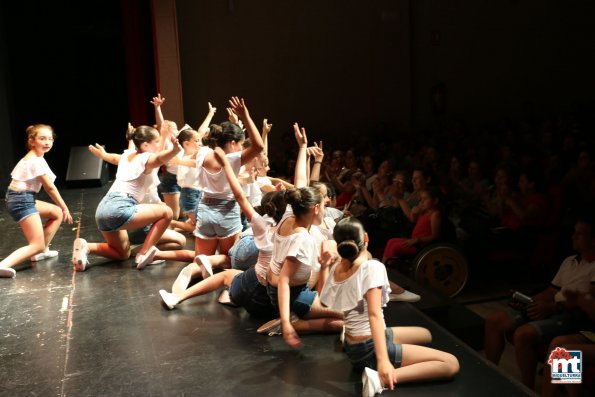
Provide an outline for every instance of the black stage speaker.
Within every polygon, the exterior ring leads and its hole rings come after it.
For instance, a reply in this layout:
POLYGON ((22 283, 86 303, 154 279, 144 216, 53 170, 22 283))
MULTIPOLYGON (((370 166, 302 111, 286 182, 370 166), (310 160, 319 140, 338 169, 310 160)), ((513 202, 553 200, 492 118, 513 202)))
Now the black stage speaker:
POLYGON ((69 186, 101 186, 108 182, 108 164, 95 156, 84 146, 78 147, 71 147, 66 177, 66 180, 69 186))

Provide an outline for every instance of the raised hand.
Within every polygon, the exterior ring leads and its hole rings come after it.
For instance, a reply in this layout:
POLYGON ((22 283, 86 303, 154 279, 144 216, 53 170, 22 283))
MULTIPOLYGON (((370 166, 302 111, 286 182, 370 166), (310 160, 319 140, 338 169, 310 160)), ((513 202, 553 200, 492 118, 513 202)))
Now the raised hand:
POLYGON ((158 107, 162 105, 164 103, 165 99, 164 96, 163 98, 159 92, 156 97, 152 97, 154 98, 149 102, 152 104, 156 107, 158 107))
POLYGON ((103 146, 102 146, 97 143, 94 145, 89 145, 88 147, 89 151, 97 157, 102 159, 106 152, 103 146))
POLYGON ((231 109, 239 118, 245 122, 248 120, 249 116, 249 112, 246 106, 243 98, 235 97, 235 96, 230 98, 229 102, 231 109))
POLYGON ((232 108, 226 108, 228 113, 228 120, 233 123, 238 124, 239 124, 239 120, 238 115, 234 112, 232 108))
POLYGON ((294 132, 296 140, 300 148, 307 148, 307 138, 305 128, 301 128, 301 131, 298 124, 299 123, 294 123, 293 128, 294 126, 294 132))
POLYGON ((217 108, 212 106, 210 102, 208 102, 208 108, 209 108, 208 112, 210 115, 214 115, 216 112, 217 108))
POLYGON ((314 146, 308 147, 308 154, 313 157, 315 161, 322 161, 324 157, 323 146, 323 140, 322 142, 321 140, 319 145, 315 142, 314 141, 314 146))
POLYGON ((262 132, 263 137, 267 135, 271 130, 273 125, 272 123, 270 124, 268 123, 268 119, 265 118, 263 121, 262 132))

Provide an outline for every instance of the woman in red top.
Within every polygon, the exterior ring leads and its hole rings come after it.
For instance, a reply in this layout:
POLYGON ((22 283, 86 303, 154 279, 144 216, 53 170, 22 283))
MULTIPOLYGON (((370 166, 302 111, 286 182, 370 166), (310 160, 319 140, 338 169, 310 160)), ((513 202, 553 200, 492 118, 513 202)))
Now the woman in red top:
POLYGON ((418 253, 418 248, 436 240, 440 237, 441 226, 442 224, 441 213, 438 207, 439 203, 439 191, 434 188, 426 188, 420 192, 420 201, 419 205, 412 209, 412 216, 416 222, 412 235, 410 239, 402 238, 394 238, 389 240, 385 248, 382 260, 383 264, 390 258, 396 257, 402 255, 412 255, 418 253))

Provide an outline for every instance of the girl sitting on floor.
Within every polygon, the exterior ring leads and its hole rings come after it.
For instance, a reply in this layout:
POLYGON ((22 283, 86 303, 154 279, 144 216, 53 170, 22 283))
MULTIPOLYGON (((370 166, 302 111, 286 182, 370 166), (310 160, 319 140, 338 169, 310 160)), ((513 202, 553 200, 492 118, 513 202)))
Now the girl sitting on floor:
POLYGON ((431 334, 427 329, 419 327, 386 327, 382 308, 388 303, 390 291, 389 282, 384 264, 372 259, 367 249, 368 238, 361 223, 356 218, 345 218, 336 225, 333 234, 342 260, 331 269, 321 294, 321 303, 330 309, 344 313, 345 328, 344 349, 355 369, 364 371, 362 376, 364 397, 371 397, 387 388, 393 390, 395 384, 443 379, 451 379, 459 370, 458 360, 451 354, 430 348, 416 345, 431 342, 431 334))

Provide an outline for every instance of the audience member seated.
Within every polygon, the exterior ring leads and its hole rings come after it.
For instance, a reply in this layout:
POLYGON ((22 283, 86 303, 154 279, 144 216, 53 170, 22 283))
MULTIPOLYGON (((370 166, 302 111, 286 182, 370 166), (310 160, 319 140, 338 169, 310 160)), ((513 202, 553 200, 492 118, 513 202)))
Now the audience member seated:
POLYGON ((589 320, 572 302, 566 300, 565 291, 589 292, 591 284, 595 279, 595 221, 589 216, 577 220, 572 238, 573 248, 579 253, 565 259, 549 287, 533 297, 533 301, 524 312, 512 309, 502 310, 492 313, 486 318, 485 331, 485 351, 487 359, 498 365, 505 346, 507 335, 515 347, 517 361, 521 374, 523 383, 533 389, 537 362, 542 358, 538 355, 540 345, 548 343, 556 336, 576 333, 589 325, 589 320))

